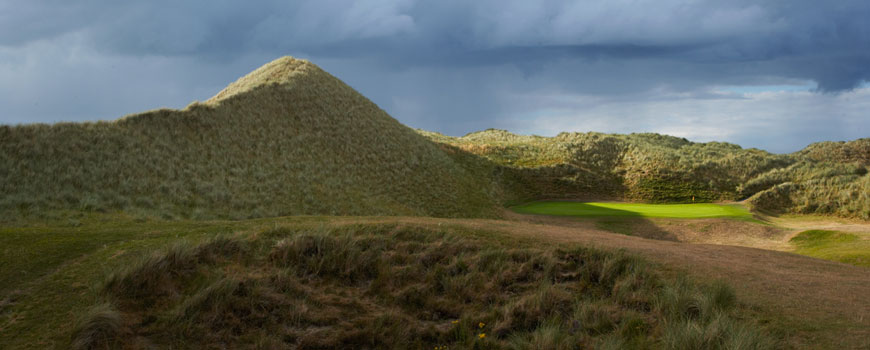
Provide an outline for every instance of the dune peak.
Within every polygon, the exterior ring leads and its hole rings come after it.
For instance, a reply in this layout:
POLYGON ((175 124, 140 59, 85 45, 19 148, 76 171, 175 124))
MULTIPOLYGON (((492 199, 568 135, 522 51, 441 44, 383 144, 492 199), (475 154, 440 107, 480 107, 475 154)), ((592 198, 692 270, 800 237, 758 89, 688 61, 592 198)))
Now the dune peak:
POLYGON ((260 67, 230 84, 214 96, 204 103, 217 103, 233 96, 248 92, 258 87, 276 84, 288 84, 293 82, 295 78, 301 75, 310 73, 320 68, 307 60, 299 59, 289 56, 285 56, 274 60, 260 67))

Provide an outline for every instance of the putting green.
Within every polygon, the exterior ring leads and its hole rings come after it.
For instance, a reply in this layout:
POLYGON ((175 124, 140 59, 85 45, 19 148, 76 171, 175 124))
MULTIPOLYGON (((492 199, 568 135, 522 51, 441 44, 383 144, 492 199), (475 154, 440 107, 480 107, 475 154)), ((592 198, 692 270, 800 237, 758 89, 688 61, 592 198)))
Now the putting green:
POLYGON ((577 202, 555 201, 543 201, 530 203, 510 208, 518 213, 584 217, 659 217, 682 218, 706 218, 723 217, 752 218, 751 214, 745 209, 736 205, 724 205, 707 203, 697 204, 658 204, 624 203, 577 202))

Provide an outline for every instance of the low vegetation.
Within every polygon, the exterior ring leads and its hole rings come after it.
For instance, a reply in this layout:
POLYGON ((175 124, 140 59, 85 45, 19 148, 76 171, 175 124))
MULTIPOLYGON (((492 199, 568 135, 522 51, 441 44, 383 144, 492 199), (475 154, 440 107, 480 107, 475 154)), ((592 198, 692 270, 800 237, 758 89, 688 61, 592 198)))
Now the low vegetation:
POLYGON ((795 252, 799 254, 861 266, 865 266, 870 267, 870 239, 861 236, 857 234, 835 231, 821 230, 808 230, 800 233, 793 237, 790 241, 795 247, 795 252))
POLYGON ((143 258, 139 262, 113 272, 100 287, 101 299, 80 319, 70 342, 76 348, 133 347, 187 348, 232 347, 319 349, 327 348, 460 349, 570 349, 594 347, 600 349, 649 348, 760 349, 773 348, 778 344, 754 323, 739 316, 742 311, 732 290, 724 284, 699 285, 684 278, 665 278, 655 273, 644 260, 625 254, 578 247, 530 247, 503 240, 483 239, 471 232, 397 225, 357 225, 328 229, 273 228, 249 238, 218 237, 199 244, 176 245, 143 258))
MULTIPOLYGON (((280 337, 306 331, 316 332, 330 342, 348 335, 356 322, 386 313, 415 326, 412 335, 392 335, 383 342, 430 334, 443 335, 458 319, 475 338, 484 332, 494 348, 511 348, 514 337, 495 332, 508 311, 530 301, 543 284, 558 292, 574 293, 570 311, 541 315, 546 321, 556 314, 571 324, 555 327, 547 321, 532 330, 512 331, 525 337, 515 346, 547 346, 547 339, 565 339, 603 347, 623 336, 623 317, 641 317, 647 326, 640 337, 649 348, 665 348, 664 334, 670 322, 658 304, 668 287, 691 296, 686 302, 692 310, 704 295, 721 287, 689 266, 653 263, 616 250, 620 243, 589 240, 585 235, 603 235, 585 229, 489 220, 375 217, 294 216, 278 218, 218 221, 144 219, 126 214, 69 212, 53 219, 33 218, 0 227, 0 349, 65 349, 96 344, 130 348, 165 348, 178 333, 195 347, 241 334, 229 343, 246 348, 279 348, 295 340, 280 337), (574 308, 589 304, 605 309, 612 328, 572 333, 574 308), (614 269, 616 284, 588 284, 587 278, 604 269, 614 269), (329 248, 329 259, 293 253, 310 243, 329 248), (299 284, 295 291, 280 292, 277 277, 299 284), (153 309, 137 303, 133 294, 153 304, 153 309), (436 314, 438 305, 460 314, 436 314), (287 314, 266 313, 257 307, 275 308, 287 314), (263 325, 272 333, 262 335, 252 328, 263 325), (188 339, 210 327, 216 327, 206 336, 188 339), (225 288, 244 291, 224 298, 225 288), (529 277, 505 285, 520 272, 529 277), (682 280, 674 276, 686 270, 693 275, 682 280), (136 288, 157 292, 137 295, 136 288), (565 259, 571 256, 582 257, 582 263, 565 259), (283 319, 284 315, 303 315, 298 319, 283 319), (431 279, 442 275, 442 287, 431 279), (482 331, 474 328, 480 322, 487 323, 482 331), (233 310, 224 309, 226 302, 236 306, 233 310), (372 264, 377 264, 377 275, 372 275, 372 264), (451 285, 450 293, 437 291, 451 285), (369 318, 357 313, 373 311, 369 318), (359 300, 359 310, 349 300, 359 300), (420 290, 422 299, 411 298, 420 290), (300 313, 289 313, 297 305, 300 313), (317 319, 321 313, 332 318, 317 319)), ((766 345, 771 338, 784 347, 823 349, 861 348, 866 320, 838 314, 861 314, 843 310, 843 301, 826 306, 829 313, 806 315, 787 301, 771 303, 790 294, 749 277, 733 281, 739 300, 725 312, 737 333, 746 325, 764 339, 757 344, 766 345)), ((722 320, 688 327, 693 337, 715 344, 726 336, 717 329, 722 320)), ((831 266, 808 259, 807 278, 829 281, 815 272, 832 270, 831 266)), ((634 226, 624 227, 625 220, 645 220, 641 218, 593 218, 612 222, 608 227, 633 233, 634 226)), ((453 349, 473 347, 448 334, 436 341, 453 349)), ((659 247, 681 255, 689 246, 665 242, 659 247)), ((759 253, 774 262, 778 253, 755 252, 739 266, 749 266, 759 253)), ((652 240, 630 240, 641 245, 660 244, 652 240)), ((860 285, 864 279, 852 277, 848 280, 860 285)), ((846 267, 835 268, 840 275, 846 267)))

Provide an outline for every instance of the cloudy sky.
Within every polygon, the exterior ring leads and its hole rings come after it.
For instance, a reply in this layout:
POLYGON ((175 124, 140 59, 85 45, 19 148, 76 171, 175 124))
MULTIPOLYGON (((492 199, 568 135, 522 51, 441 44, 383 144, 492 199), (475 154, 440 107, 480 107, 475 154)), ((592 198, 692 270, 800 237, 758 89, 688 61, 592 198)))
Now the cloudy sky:
POLYGON ((699 141, 726 141, 776 152, 791 152, 819 140, 849 140, 870 135, 870 3, 865 0, 769 0, 765 1, 643 0, 532 1, 526 0, 427 1, 397 0, 227 1, 0 0, 0 123, 14 124, 40 122, 104 120, 159 107, 181 108, 196 100, 205 100, 242 75, 283 54, 309 59, 357 89, 406 125, 456 136, 487 128, 500 128, 523 134, 554 135, 562 131, 659 132, 699 141))

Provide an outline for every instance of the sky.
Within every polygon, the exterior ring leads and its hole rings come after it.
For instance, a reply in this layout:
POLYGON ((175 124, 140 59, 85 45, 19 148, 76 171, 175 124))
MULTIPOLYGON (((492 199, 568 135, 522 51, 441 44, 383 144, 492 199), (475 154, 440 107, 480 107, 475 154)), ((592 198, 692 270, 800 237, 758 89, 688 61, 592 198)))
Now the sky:
POLYGON ((815 141, 870 138, 870 1, 769 0, 765 1, 643 0, 532 1, 526 0, 395 0, 373 1, 333 0, 299 1, 158 0, 144 1, 85 0, 0 0, 0 123, 11 124, 106 120, 161 107, 178 108, 209 98, 231 82, 271 60, 286 55, 308 59, 355 88, 405 125, 455 136, 489 128, 506 129, 516 133, 552 136, 564 131, 624 133, 659 132, 700 142, 723 141, 779 153, 796 151, 815 141))

